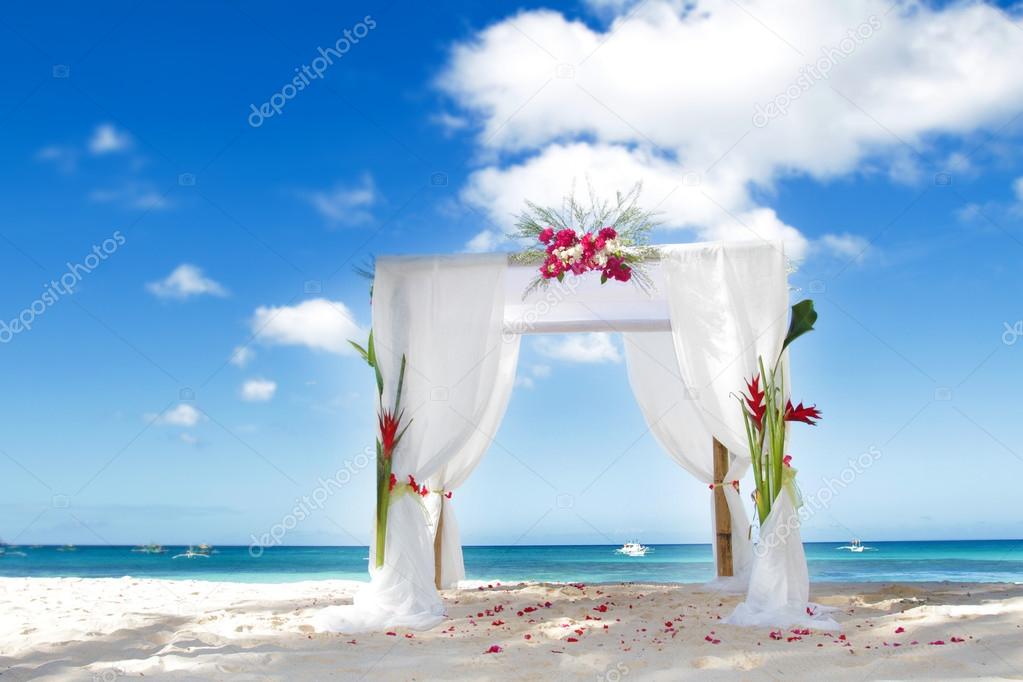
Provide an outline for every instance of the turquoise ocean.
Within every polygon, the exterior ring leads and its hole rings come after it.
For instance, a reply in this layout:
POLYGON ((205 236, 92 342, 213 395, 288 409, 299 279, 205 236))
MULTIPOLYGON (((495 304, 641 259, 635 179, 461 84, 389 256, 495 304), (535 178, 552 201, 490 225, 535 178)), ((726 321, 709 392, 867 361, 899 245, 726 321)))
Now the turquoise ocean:
MULTIPOLYGON (((218 547, 209 558, 172 558, 188 548, 170 546, 165 554, 141 554, 120 546, 82 546, 70 551, 51 546, 5 547, 0 556, 0 577, 134 577, 251 582, 285 582, 326 579, 367 580, 367 547, 271 547, 257 557, 251 556, 247 547, 218 547)), ((612 546, 587 545, 531 546, 467 546, 464 551, 467 579, 504 582, 537 581, 568 582, 700 582, 712 579, 714 570, 710 545, 689 544, 685 545, 651 545, 653 551, 646 556, 633 558, 616 554, 612 546)), ((847 543, 805 543, 811 580, 844 582, 919 581, 984 582, 1023 582, 1023 540, 979 541, 863 542, 872 549, 857 554, 837 548, 847 543)))

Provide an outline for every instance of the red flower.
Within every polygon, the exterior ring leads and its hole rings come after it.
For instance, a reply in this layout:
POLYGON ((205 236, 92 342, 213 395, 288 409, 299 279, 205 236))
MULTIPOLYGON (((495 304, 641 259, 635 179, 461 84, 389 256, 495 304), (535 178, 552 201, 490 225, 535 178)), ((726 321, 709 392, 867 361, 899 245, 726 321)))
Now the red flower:
POLYGON ((415 492, 419 493, 419 486, 416 481, 413 475, 409 474, 408 477, 408 484, 415 492))
POLYGON ((390 474, 389 488, 389 492, 393 492, 394 489, 397 481, 397 476, 393 473, 390 474))
POLYGON ((398 433, 401 417, 401 412, 396 416, 389 410, 385 409, 381 409, 378 418, 383 458, 390 458, 399 439, 398 433))
POLYGON ((598 237, 605 239, 603 240, 614 239, 617 237, 617 233, 613 227, 604 227, 598 233, 598 237))
POLYGON ((453 492, 449 491, 445 493, 444 492, 444 497, 448 499, 451 499, 452 497, 452 493, 453 492))
POLYGON ((553 228, 549 227, 541 231, 538 237, 539 241, 547 245, 554 237, 555 232, 553 228))
POLYGON ((820 412, 814 404, 805 408, 801 402, 794 408, 790 400, 786 405, 785 413, 784 417, 786 421, 797 421, 806 423, 810 425, 815 425, 815 420, 818 420, 822 417, 820 412))
POLYGON ((766 406, 764 402, 765 394, 759 386, 760 378, 759 374, 753 377, 747 384, 749 395, 744 397, 751 416, 758 430, 763 428, 762 424, 764 415, 766 411, 766 406))
POLYGON ((785 455, 782 462, 784 466, 789 467, 791 467, 791 463, 792 457, 791 455, 785 455))

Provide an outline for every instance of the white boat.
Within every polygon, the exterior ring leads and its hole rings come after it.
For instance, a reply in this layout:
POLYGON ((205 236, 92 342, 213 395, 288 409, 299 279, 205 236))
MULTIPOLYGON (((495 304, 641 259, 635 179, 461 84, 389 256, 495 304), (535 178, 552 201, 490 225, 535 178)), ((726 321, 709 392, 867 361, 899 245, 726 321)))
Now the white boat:
POLYGON ((210 548, 206 545, 201 545, 197 551, 194 547, 190 546, 187 551, 181 554, 174 555, 172 559, 183 558, 191 559, 196 558, 210 558, 210 548))
POLYGON ((136 547, 131 550, 132 552, 150 554, 159 554, 166 553, 168 550, 161 545, 153 543, 136 547))
POLYGON ((626 542, 622 547, 615 550, 616 553, 632 557, 640 557, 644 556, 648 553, 653 551, 653 549, 642 545, 637 542, 626 542))
POLYGON ((876 550, 876 548, 864 546, 861 543, 859 539, 852 540, 850 545, 842 546, 838 547, 837 549, 860 553, 866 550, 876 550))

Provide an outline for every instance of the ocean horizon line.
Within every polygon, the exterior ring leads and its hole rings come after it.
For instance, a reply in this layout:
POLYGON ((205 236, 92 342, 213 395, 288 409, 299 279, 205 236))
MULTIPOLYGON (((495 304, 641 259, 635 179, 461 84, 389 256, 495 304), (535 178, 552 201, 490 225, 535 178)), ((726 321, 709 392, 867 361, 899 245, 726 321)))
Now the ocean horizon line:
MULTIPOLYGON (((251 544, 182 542, 160 542, 151 540, 147 542, 131 543, 54 543, 22 542, 12 543, 0 541, 0 546, 19 547, 57 548, 71 546, 82 548, 132 548, 155 544, 168 547, 194 547, 203 544, 209 544, 221 548, 248 548, 251 544)), ((962 538, 940 539, 899 539, 877 540, 866 538, 859 538, 860 542, 877 544, 896 543, 970 543, 993 542, 1023 542, 1023 538, 962 538)), ((476 544, 462 544, 463 548, 537 548, 554 547, 558 548, 575 547, 619 547, 617 543, 579 543, 502 544, 498 543, 476 544)), ((339 548, 368 548, 369 544, 280 544, 264 546, 263 550, 314 548, 324 549, 339 548)), ((712 547, 712 542, 646 542, 642 544, 652 547, 712 547)), ((803 545, 824 545, 848 543, 848 539, 826 540, 803 541, 803 545)))

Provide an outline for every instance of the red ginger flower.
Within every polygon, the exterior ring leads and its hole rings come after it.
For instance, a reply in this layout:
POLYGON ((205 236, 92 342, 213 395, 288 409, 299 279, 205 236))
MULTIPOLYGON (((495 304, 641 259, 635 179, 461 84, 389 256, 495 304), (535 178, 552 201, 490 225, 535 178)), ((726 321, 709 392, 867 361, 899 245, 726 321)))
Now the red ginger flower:
POLYGON ((400 412, 396 417, 392 411, 385 409, 381 409, 378 419, 381 441, 382 451, 384 458, 390 458, 398 441, 398 431, 402 414, 400 412))
POLYGON ((815 420, 821 419, 821 414, 815 405, 804 407, 801 401, 797 406, 793 407, 791 401, 787 401, 785 412, 785 421, 798 421, 811 425, 815 425, 815 420))
POLYGON ((766 406, 764 402, 765 394, 759 385, 760 379, 759 373, 746 383, 750 395, 744 396, 751 416, 758 429, 763 429, 763 418, 766 411, 766 406))

